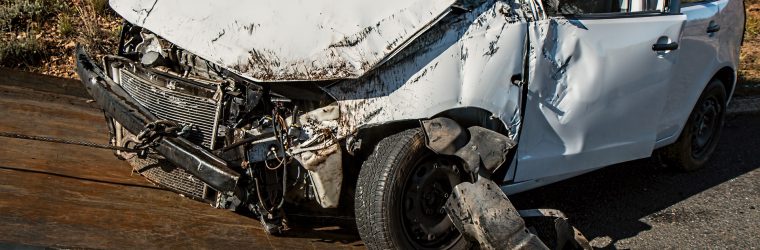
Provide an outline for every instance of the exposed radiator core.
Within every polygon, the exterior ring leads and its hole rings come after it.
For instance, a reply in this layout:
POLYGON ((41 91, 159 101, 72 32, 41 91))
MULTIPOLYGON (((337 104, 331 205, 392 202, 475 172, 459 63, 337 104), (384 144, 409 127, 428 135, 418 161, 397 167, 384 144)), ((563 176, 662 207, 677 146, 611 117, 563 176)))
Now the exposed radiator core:
POLYGON ((152 158, 141 159, 137 157, 131 157, 126 160, 132 165, 134 170, 149 180, 161 186, 182 194, 190 198, 198 200, 213 201, 207 194, 207 186, 201 181, 186 172, 180 168, 176 167, 169 163, 152 158))
POLYGON ((129 71, 121 69, 120 75, 120 84, 125 91, 137 101, 137 102, 159 118, 176 122, 184 126, 190 126, 191 130, 189 134, 185 136, 188 140, 206 147, 211 147, 218 104, 212 99, 183 93, 155 85, 129 71))

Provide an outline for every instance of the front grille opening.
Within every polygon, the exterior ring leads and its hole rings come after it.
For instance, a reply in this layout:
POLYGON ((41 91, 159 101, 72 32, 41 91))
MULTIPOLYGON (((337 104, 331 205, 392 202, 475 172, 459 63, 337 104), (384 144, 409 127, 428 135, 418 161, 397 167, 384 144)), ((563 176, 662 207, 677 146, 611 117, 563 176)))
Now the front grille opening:
POLYGON ((162 159, 150 158, 141 159, 137 157, 130 157, 126 160, 133 166, 133 170, 146 178, 150 181, 160 186, 181 194, 191 199, 208 202, 214 202, 216 191, 195 177, 183 170, 162 159))
MULTIPOLYGON (((120 86, 141 105, 159 118, 173 121, 184 126, 188 126, 192 129, 185 137, 192 142, 211 149, 213 144, 216 120, 221 109, 219 107, 220 103, 211 98, 187 94, 164 87, 153 84, 147 79, 125 69, 120 69, 120 86)), ((177 82, 169 82, 164 86, 176 86, 177 82)))

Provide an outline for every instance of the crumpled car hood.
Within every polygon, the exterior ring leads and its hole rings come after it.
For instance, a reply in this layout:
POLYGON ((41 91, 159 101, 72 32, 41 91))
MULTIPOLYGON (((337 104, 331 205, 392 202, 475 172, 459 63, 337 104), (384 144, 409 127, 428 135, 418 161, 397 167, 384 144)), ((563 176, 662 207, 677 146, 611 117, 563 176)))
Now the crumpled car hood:
POLYGON ((273 1, 254 0, 244 1, 126 0, 110 0, 110 6, 129 22, 147 29, 182 48, 252 80, 264 82, 281 81, 307 81, 357 78, 394 55, 410 41, 437 21, 448 11, 455 0, 329 0, 273 1))

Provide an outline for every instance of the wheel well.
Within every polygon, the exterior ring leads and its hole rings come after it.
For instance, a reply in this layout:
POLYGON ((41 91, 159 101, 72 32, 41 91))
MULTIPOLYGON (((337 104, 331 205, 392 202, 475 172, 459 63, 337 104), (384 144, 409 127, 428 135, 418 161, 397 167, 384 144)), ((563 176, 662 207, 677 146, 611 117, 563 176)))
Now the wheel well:
MULTIPOLYGON (((384 138, 408 129, 416 128, 420 127, 420 119, 413 119, 409 120, 401 120, 360 128, 354 137, 361 140, 361 145, 359 150, 355 151, 349 159, 349 164, 343 164, 357 166, 353 169, 361 169, 360 165, 373 153, 377 144, 384 138)), ((483 109, 472 107, 467 107, 448 110, 429 118, 447 117, 455 121, 461 126, 465 128, 472 126, 479 126, 509 136, 509 131, 503 122, 492 113, 483 109)), ((501 166, 492 176, 496 180, 503 180, 510 167, 501 166)), ((511 163, 516 154, 516 150, 510 150, 506 163, 507 165, 511 163)))
MULTIPOLYGON (((357 131, 356 138, 362 140, 361 144, 361 148, 356 154, 360 159, 364 159, 371 154, 374 148, 379 141, 386 137, 411 128, 419 127, 420 123, 418 119, 413 119, 409 120, 402 120, 379 124, 361 128, 357 131)), ((453 119, 463 127, 476 126, 480 126, 503 134, 508 135, 508 131, 504 124, 490 112, 483 109, 472 107, 467 107, 448 110, 429 118, 445 117, 453 119)))
POLYGON ((732 68, 728 67, 724 67, 717 72, 713 78, 713 79, 717 79, 721 81, 724 85, 727 95, 731 95, 734 89, 736 79, 736 75, 734 70, 732 68))

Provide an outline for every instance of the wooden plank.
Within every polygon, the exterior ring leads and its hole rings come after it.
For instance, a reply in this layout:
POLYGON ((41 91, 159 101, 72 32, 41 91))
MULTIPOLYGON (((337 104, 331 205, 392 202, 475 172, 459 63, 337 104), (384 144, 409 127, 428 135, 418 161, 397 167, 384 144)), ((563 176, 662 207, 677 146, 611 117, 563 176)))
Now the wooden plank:
POLYGON ((77 79, 64 78, 40 74, 21 71, 0 67, 0 85, 20 87, 41 91, 85 98, 90 98, 90 96, 81 82, 77 79))

